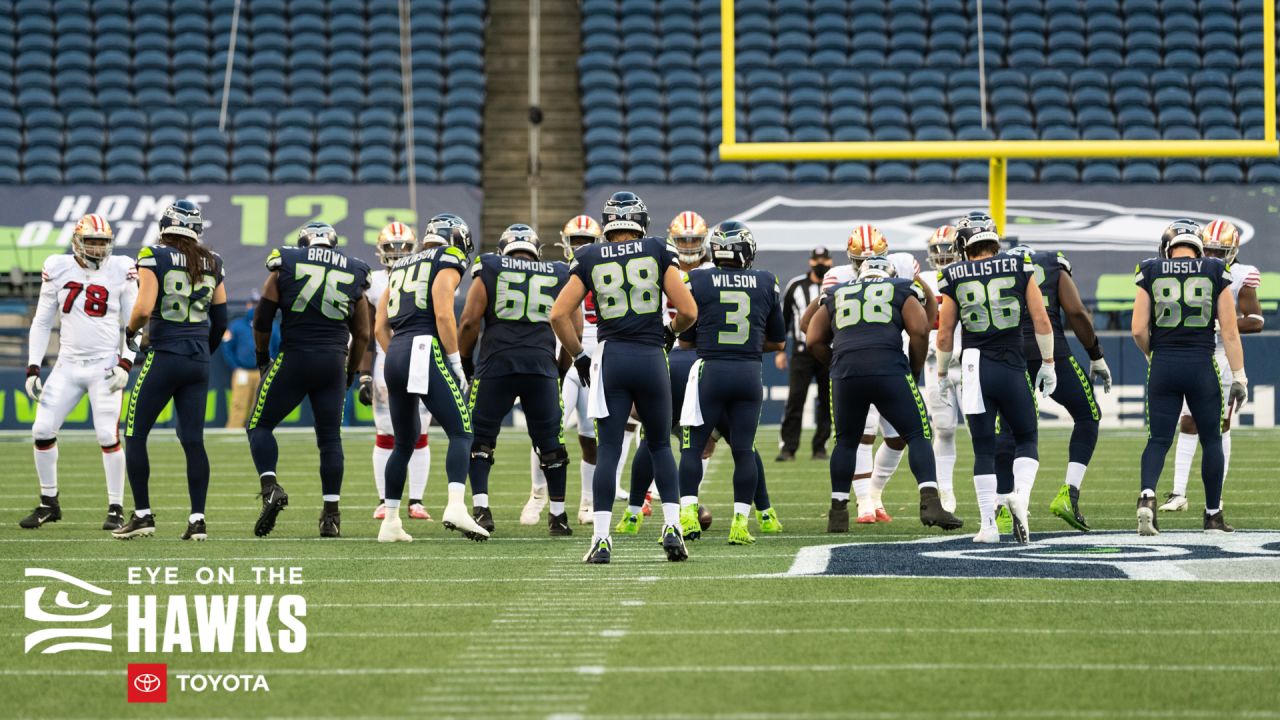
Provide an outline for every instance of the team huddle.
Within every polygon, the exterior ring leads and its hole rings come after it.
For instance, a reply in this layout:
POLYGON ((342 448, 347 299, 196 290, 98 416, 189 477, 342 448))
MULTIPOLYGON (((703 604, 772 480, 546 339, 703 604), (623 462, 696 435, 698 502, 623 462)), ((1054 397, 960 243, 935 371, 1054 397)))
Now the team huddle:
MULTIPOLYGON (((619 191, 606 202, 600 222, 583 214, 565 224, 555 260, 529 225, 508 226, 491 252, 477 256, 468 224, 448 212, 431 218, 419 240, 409 226, 392 221, 377 239, 378 271, 339 249, 335 228, 314 222, 299 230, 296 246, 272 250, 252 326, 261 381, 245 427, 263 501, 253 533, 268 536, 291 500, 280 482, 275 428, 308 398, 320 457, 320 537, 341 536, 340 499, 345 470, 341 428, 348 391, 374 410, 373 466, 380 542, 411 541, 400 516, 430 521, 425 498, 430 458, 426 429, 433 417, 447 437, 445 528, 485 541, 495 529, 488 484, 504 419, 519 402, 533 447, 530 496, 520 515, 523 525, 546 521, 551 536, 573 535, 566 499, 571 454, 563 439, 568 419, 577 420, 581 490, 577 522, 593 528, 585 563, 609 563, 614 534, 637 535, 655 494, 660 501, 662 550, 671 562, 688 559, 688 545, 710 527, 710 512, 698 502, 708 458, 722 440, 733 461, 729 544, 752 545, 751 517, 762 534, 783 532, 755 442, 763 399, 761 355, 783 349, 786 337, 777 279, 754 266, 757 244, 748 226, 731 219, 711 228, 693 211, 677 214, 664 238, 649 236, 649 212, 636 194, 619 191), (454 302, 466 272, 472 276, 459 319, 454 302), (622 460, 639 433, 627 490, 622 460), (282 341, 274 358, 269 350, 277 314, 282 341), (615 526, 612 509, 619 499, 626 507, 615 526)), ((1092 385, 1110 389, 1111 374, 1064 254, 1019 246, 1007 250, 992 218, 975 211, 936 230, 928 240, 928 273, 869 224, 857 226, 848 240, 849 265, 833 269, 800 322, 814 356, 830 367, 830 403, 836 443, 830 459, 829 533, 890 520, 880 495, 905 453, 919 492, 919 519, 926 526, 960 529, 955 490, 956 428, 964 418, 972 441, 979 523, 974 542, 1029 541, 1028 505, 1039 469, 1037 395, 1054 398, 1074 421, 1064 481, 1049 510, 1079 531, 1090 529, 1080 507, 1081 485, 1097 442, 1101 415, 1092 385), (1066 324, 1088 353, 1087 369, 1070 353, 1066 324)), ((222 260, 201 242, 205 223, 198 205, 182 199, 162 213, 158 243, 129 258, 114 254, 111 226, 99 215, 84 216, 73 231, 70 254, 48 258, 30 340, 27 393, 39 402, 32 430, 41 503, 19 525, 31 529, 60 520, 57 433, 72 409, 88 395, 106 476, 108 508, 103 528, 121 540, 154 534, 147 438, 170 401, 186 463, 190 510, 183 540, 204 540, 210 468, 203 441, 210 359, 228 326, 222 260), (56 317, 62 327, 58 360, 45 380, 40 370, 56 317), (125 443, 119 438, 123 394, 138 356, 145 356, 124 410, 125 443), (135 509, 123 511, 126 478, 135 509)), ((1221 511, 1232 415, 1248 397, 1240 334, 1262 330, 1257 268, 1235 263, 1240 235, 1229 222, 1176 220, 1159 240, 1158 257, 1139 263, 1131 334, 1148 359, 1147 426, 1136 519, 1140 535, 1158 534, 1157 513, 1184 510, 1192 457, 1201 446, 1205 531, 1232 531, 1221 511), (1156 485, 1179 424, 1173 489, 1158 506, 1156 485)))

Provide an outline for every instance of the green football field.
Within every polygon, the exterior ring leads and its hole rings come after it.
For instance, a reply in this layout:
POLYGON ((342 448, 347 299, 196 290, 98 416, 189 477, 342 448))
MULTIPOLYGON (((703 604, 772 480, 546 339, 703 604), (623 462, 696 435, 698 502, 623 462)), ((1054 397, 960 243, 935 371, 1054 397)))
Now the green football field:
MULTIPOLYGON (((667 563, 657 544, 658 522, 647 521, 639 538, 616 538, 613 565, 584 566, 589 529, 577 526, 574 538, 547 538, 544 527, 521 527, 516 519, 528 492, 527 442, 508 434, 490 485, 498 531, 483 545, 446 532, 438 522, 404 521, 413 544, 378 545, 367 431, 349 432, 342 540, 316 537, 320 501, 316 450, 310 434, 281 436, 281 480, 292 500, 271 538, 253 538, 257 484, 242 434, 210 434, 208 445, 214 471, 208 509, 209 542, 181 543, 187 504, 181 449, 164 430, 151 439, 156 537, 115 542, 100 530, 104 499, 100 455, 89 435, 67 435, 60 444, 63 521, 32 532, 16 527, 35 500, 36 482, 26 438, 0 439, 7 469, 0 497, 1 598, 0 715, 24 717, 240 717, 695 718, 1280 718, 1280 571, 1256 576, 1263 582, 1192 582, 1079 579, 951 579, 786 575, 801 548, 836 543, 901 543, 943 533, 922 528, 915 517, 915 490, 905 463, 884 496, 895 521, 835 537, 824 532, 829 487, 825 462, 773 463, 776 428, 760 431, 771 493, 787 531, 744 548, 726 545, 731 464, 725 453, 713 461, 703 496, 716 521, 683 564, 667 563), (301 653, 246 653, 240 639, 230 653, 128 652, 125 595, 160 595, 158 629, 164 631, 166 596, 299 594, 306 600, 306 647, 301 653), (69 590, 62 613, 81 603, 111 602, 112 652, 24 653, 24 637, 43 627, 23 616, 27 590, 48 584, 41 607, 56 612, 55 590, 69 590), (126 663, 168 663, 168 704, 126 705, 126 663), (270 692, 180 691, 177 674, 263 674, 270 692), (59 570, 112 592, 110 600, 23 574, 31 567, 59 570), (128 567, 176 566, 179 585, 129 585, 128 567), (254 567, 301 567, 302 585, 256 585, 254 567), (198 567, 234 568, 235 585, 203 586, 194 579, 198 567)), ((1086 550, 1101 556, 1125 552, 1132 539, 1142 432, 1106 430, 1083 488, 1082 509, 1098 530, 1125 531, 1086 550)), ((1225 504, 1228 520, 1243 530, 1280 530, 1280 495, 1275 486, 1278 431, 1236 431, 1225 504)), ((1041 471, 1032 506, 1031 533, 1068 530, 1046 510, 1064 472, 1067 432, 1042 432, 1041 471)), ((444 505, 444 437, 436 434, 428 506, 438 519, 444 505)), ((961 435, 958 514, 976 526, 966 437, 961 435)), ((1202 492, 1192 481, 1192 512, 1161 516, 1162 529, 1198 530, 1202 492)), ((577 509, 577 467, 570 471, 570 508, 577 509)), ((904 574, 910 567, 888 564, 875 574, 904 574)), ((973 550, 966 537, 948 547, 973 550)), ((1280 554, 1280 540, 1261 551, 1280 554)))

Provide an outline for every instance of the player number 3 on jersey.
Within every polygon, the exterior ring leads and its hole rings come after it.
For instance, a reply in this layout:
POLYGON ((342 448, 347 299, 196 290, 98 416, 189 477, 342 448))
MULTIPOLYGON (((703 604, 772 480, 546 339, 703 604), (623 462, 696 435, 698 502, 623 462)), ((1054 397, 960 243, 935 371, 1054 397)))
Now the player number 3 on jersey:
POLYGON ((1020 325, 1020 303, 1016 296, 1002 294, 1007 290, 1012 289, 1016 283, 1015 277, 996 277, 985 283, 979 280, 971 280, 959 284, 956 289, 960 314, 964 330, 970 332, 985 332, 993 326, 999 330, 1009 329, 1020 325))
POLYGON ((894 290, 892 285, 884 283, 868 285, 856 284, 839 289, 836 293, 834 301, 836 312, 834 325, 838 330, 862 323, 888 323, 892 321, 892 311, 891 307, 894 290))
POLYGON ((206 274, 201 275, 199 281, 193 286, 186 271, 181 269, 172 269, 165 273, 161 314, 162 319, 172 322, 181 322, 200 323, 205 321, 212 297, 214 286, 213 276, 206 274), (202 295, 198 293, 202 290, 209 290, 202 295), (197 296, 193 301, 192 296, 197 296))
POLYGON ((1162 277, 1155 280, 1152 285, 1156 312, 1155 317, 1155 325, 1162 328, 1173 328, 1181 326, 1192 328, 1202 328, 1208 325, 1212 316, 1212 282, 1208 277, 1192 276, 1180 281, 1177 277, 1162 277))
POLYGON ((660 304, 660 273, 657 261, 652 256, 630 259, 624 266, 618 262, 603 263, 592 268, 592 278, 599 317, 607 320, 622 317, 630 310, 637 314, 650 314, 658 311, 660 304), (624 286, 624 282, 630 285, 629 291, 624 286))

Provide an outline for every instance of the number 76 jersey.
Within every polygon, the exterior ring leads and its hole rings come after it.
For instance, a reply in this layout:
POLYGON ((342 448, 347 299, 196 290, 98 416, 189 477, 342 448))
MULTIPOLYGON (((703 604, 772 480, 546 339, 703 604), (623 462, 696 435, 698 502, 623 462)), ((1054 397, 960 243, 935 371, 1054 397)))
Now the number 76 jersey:
POLYGON ((363 261, 327 247, 315 246, 306 248, 290 247, 273 250, 265 263, 268 270, 275 272, 282 318, 281 329, 281 350, 333 350, 346 352, 350 338, 348 320, 369 284, 370 269, 363 261))
POLYGON ((1034 282, 1035 266, 1022 256, 998 254, 988 258, 957 262, 944 268, 939 275, 939 292, 956 303, 966 347, 979 349, 984 356, 1015 367, 1025 366, 1021 326, 1023 316, 1026 311, 1026 293, 1028 284, 1034 282))
POLYGON ((1216 258, 1150 258, 1140 263, 1136 268, 1135 283, 1151 295, 1150 351, 1190 351, 1211 354, 1215 348, 1217 301, 1218 295, 1232 284, 1224 261, 1216 258))

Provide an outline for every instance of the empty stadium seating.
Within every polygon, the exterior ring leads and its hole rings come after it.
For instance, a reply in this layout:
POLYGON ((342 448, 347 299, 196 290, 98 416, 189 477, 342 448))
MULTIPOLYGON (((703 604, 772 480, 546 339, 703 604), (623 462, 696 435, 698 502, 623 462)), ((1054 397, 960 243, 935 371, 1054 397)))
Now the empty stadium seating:
MULTIPOLYGON (((409 170, 401 149, 402 113, 398 3, 394 0, 244 0, 229 90, 230 119, 225 134, 217 129, 235 0, 0 0, 0 183, 153 182, 393 182, 407 178, 409 170)), ((413 36, 444 42, 414 42, 412 53, 417 178, 421 181, 479 184, 482 111, 485 94, 483 67, 484 0, 411 0, 413 36), (465 127, 467 131, 448 136, 449 127, 465 127)))
MULTIPOLYGON (((1224 0, 983 0, 989 115, 984 129, 979 97, 976 6, 973 0, 736 0, 735 9, 738 141, 1018 139, 1250 139, 1263 137, 1261 9, 1255 2, 1224 0)), ((986 180, 982 163, 813 163, 744 165, 720 162, 720 0, 583 0, 580 68, 588 185, 626 181, 717 182, 958 182, 986 180)), ((1053 182, 1274 182, 1280 175, 1280 161, 1255 160, 1010 163, 1011 180, 1053 182)))

